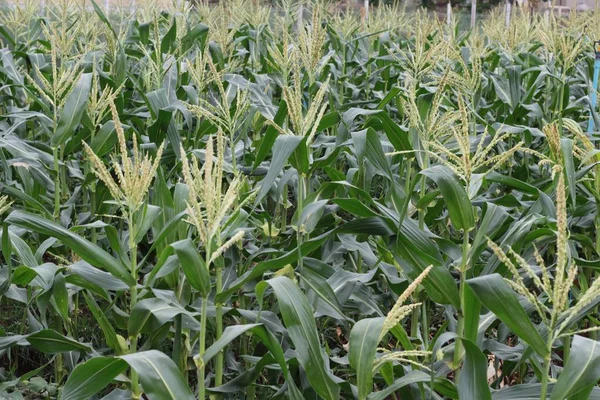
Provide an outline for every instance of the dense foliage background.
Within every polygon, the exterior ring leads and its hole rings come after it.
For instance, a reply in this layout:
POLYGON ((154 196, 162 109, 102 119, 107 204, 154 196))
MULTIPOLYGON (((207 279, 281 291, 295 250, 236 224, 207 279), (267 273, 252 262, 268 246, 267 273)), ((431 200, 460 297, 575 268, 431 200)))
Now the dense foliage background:
POLYGON ((222 2, 217 6, 180 6, 138 1, 138 8, 82 9, 79 0, 55 0, 42 9, 37 0, 28 0, 0 11, 0 383, 1 398, 120 399, 260 398, 325 399, 600 399, 600 352, 596 335, 600 297, 600 176, 595 127, 600 120, 589 104, 594 61, 593 40, 600 37, 600 12, 558 18, 516 13, 508 28, 501 13, 493 13, 473 31, 462 31, 423 13, 382 6, 363 16, 303 3, 304 18, 299 20, 298 3, 273 8, 242 0, 222 2))

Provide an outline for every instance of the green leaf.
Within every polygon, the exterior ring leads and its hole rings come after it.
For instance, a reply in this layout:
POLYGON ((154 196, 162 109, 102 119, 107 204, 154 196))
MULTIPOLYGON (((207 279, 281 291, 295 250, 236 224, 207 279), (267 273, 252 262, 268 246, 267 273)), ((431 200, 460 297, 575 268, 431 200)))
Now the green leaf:
POLYGON ((306 241, 302 243, 300 251, 296 248, 286 253, 279 257, 260 262, 250 270, 230 284, 228 288, 216 296, 216 301, 224 301, 233 293, 241 288, 245 283, 263 276, 266 272, 279 269, 296 261, 300 253, 305 257, 309 256, 312 252, 321 247, 324 242, 329 238, 334 231, 329 231, 319 236, 306 241))
POLYGON ((569 196, 572 204, 574 208, 576 204, 576 182, 575 169, 573 157, 573 140, 568 138, 561 138, 560 142, 561 146, 561 151, 563 156, 565 168, 565 173, 568 186, 569 196))
POLYGON ((163 400, 167 399, 188 400, 194 400, 195 398, 176 365, 168 356, 157 350, 150 350, 122 356, 120 358, 127 362, 138 374, 140 382, 146 397, 151 400, 163 400))
POLYGON ((443 196, 450 218, 456 229, 467 232, 475 226, 475 220, 473 211, 473 207, 466 191, 460 180, 456 174, 446 166, 437 165, 420 172, 433 180, 437 185, 443 196))
POLYGON ((503 208, 491 203, 487 203, 484 216, 480 223, 476 233, 472 242, 469 258, 472 264, 476 263, 480 256, 487 246, 487 242, 486 237, 494 239, 501 229, 506 220, 508 220, 509 215, 503 208))
POLYGON ((224 331, 220 339, 215 342, 207 349, 202 357, 204 364, 206 364, 227 345, 236 338, 247 332, 251 332, 260 339, 263 344, 268 348, 272 355, 279 365, 285 377, 288 372, 283 350, 278 341, 272 333, 261 324, 249 324, 245 325, 228 326, 224 331))
POLYGON ((159 216, 162 212, 161 208, 157 206, 146 204, 142 208, 137 215, 140 217, 136 226, 137 230, 135 233, 135 243, 140 243, 154 222, 159 216))
POLYGON ((304 370, 308 380, 315 391, 326 400, 338 400, 340 390, 328 366, 328 358, 320 342, 313 313, 307 299, 293 281, 286 277, 277 277, 261 283, 257 286, 257 297, 262 304, 262 297, 266 284, 270 285, 273 289, 277 298, 285 326, 298 354, 298 359, 304 370))
POLYGON ((76 366, 70 374, 62 390, 61 400, 77 400, 90 398, 110 384, 114 379, 127 368, 127 363, 121 359, 104 357, 93 357, 87 361, 76 366))
POLYGON ((373 211, 366 205, 358 199, 354 198, 335 198, 330 200, 344 210, 358 217, 365 218, 374 217, 378 215, 373 211))
POLYGON ((409 140, 407 133, 385 112, 378 113, 370 117, 370 120, 379 120, 388 139, 395 149, 397 151, 409 151, 414 150, 409 140))
POLYGON ((474 294, 471 288, 467 285, 464 289, 464 307, 463 312, 467 317, 464 322, 464 338, 478 344, 478 333, 480 316, 481 304, 474 294))
POLYGON ((104 339, 107 345, 117 353, 115 354, 120 354, 121 346, 118 340, 117 335, 113 327, 108 320, 107 316, 103 311, 97 304, 93 297, 84 291, 83 294, 86 303, 88 307, 92 313, 104 335, 104 339))
POLYGON ((59 272, 55 275, 52 290, 52 299, 60 316, 61 316, 64 321, 69 321, 69 296, 66 285, 65 278, 63 274, 59 272))
MULTIPOLYGON (((180 212, 174 216, 165 223, 161 225, 162 227, 160 231, 154 237, 152 244, 146 253, 140 265, 144 265, 147 259, 154 250, 158 246, 180 225, 179 223, 184 216, 187 215, 187 211, 185 210, 180 212)), ((154 273, 154 269, 150 275, 152 277, 154 273)), ((187 196, 184 198, 187 199, 187 196)))
POLYGON ((2 227, 1 249, 1 253, 5 261, 4 262, 11 266, 11 256, 13 252, 13 247, 11 241, 11 237, 8 224, 3 224, 2 227))
POLYGON ((443 264, 442 257, 439 250, 427 233, 419 229, 417 224, 409 218, 405 218, 402 223, 399 233, 395 241, 392 237, 391 246, 395 258, 400 266, 411 279, 415 279, 430 265, 434 266, 422 284, 429 296, 436 302, 443 304, 452 304, 455 308, 460 308, 460 298, 456 283, 447 267, 443 264))
POLYGON ((173 18, 171 27, 163 37, 162 37, 160 49, 161 53, 166 54, 170 53, 172 48, 176 42, 177 34, 177 19, 173 18))
POLYGON ((373 364, 375 357, 380 335, 385 319, 384 317, 363 319, 355 324, 351 331, 349 341, 349 361, 351 366, 356 370, 357 375, 358 399, 363 400, 373 391, 373 364))
POLYGON ((61 113, 55 133, 52 137, 51 144, 55 147, 61 145, 74 135, 75 129, 80 122, 86 107, 91 88, 92 80, 92 73, 83 73, 79 80, 67 98, 63 107, 61 113))
POLYGON ((343 224, 336 229, 336 233, 344 233, 363 234, 383 236, 390 236, 396 233, 390 228, 391 222, 386 218, 375 216, 376 217, 361 218, 343 224))
POLYGON ((301 209, 301 214, 295 213, 292 220, 292 224, 296 225, 296 229, 302 232, 309 234, 314 230, 324 213, 325 208, 329 200, 317 200, 319 201, 314 201, 307 204, 301 209))
POLYGON ((103 11, 101 7, 100 7, 96 4, 95 0, 91 0, 94 10, 98 16, 101 21, 104 22, 111 31, 117 40, 119 38, 117 34, 111 24, 108 18, 103 11))
MULTIPOLYGON (((160 110, 171 106, 168 96, 167 90, 163 88, 146 94, 146 102, 153 115, 157 118, 160 110)), ((181 157, 180 150, 181 142, 181 138, 174 119, 171 117, 167 130, 167 135, 173 151, 178 159, 181 157)))
POLYGON ((45 353, 51 354, 62 353, 72 351, 80 351, 86 353, 91 351, 90 347, 72 339, 66 337, 51 329, 44 329, 27 336, 27 340, 31 346, 45 353))
POLYGON ((312 302, 314 309, 324 314, 342 321, 348 320, 348 318, 344 315, 338 300, 333 290, 324 278, 309 268, 305 268, 302 272, 301 278, 306 285, 306 287, 312 289, 309 293, 309 299, 312 292, 314 299, 312 302))
MULTIPOLYGON (((118 136, 115 134, 115 125, 114 121, 110 120, 103 124, 98 131, 94 136, 90 142, 90 146, 94 152, 100 157, 104 156, 111 151, 114 147, 118 140, 118 136)), ((123 129, 126 130, 126 126, 123 126, 123 129)))
POLYGON ((572 339, 570 356, 551 393, 550 400, 563 400, 592 385, 596 384, 600 378, 600 342, 583 336, 575 335, 572 339))
POLYGON ((488 362, 487 358, 477 346, 469 340, 462 338, 461 341, 465 351, 464 362, 461 370, 458 388, 459 396, 461 400, 492 400, 489 386, 487 382, 487 370, 488 362))
POLYGON ((188 327, 200 331, 200 325, 191 313, 182 307, 177 305, 168 303, 164 300, 160 298, 148 298, 138 302, 131 311, 128 321, 128 331, 130 337, 137 337, 140 333, 150 331, 155 331, 166 323, 172 320, 179 315, 187 316, 186 321, 188 327))
MULTIPOLYGON (((271 150, 278 136, 278 130, 272 125, 267 125, 267 128, 258 148, 255 160, 253 164, 252 168, 255 169, 264 161, 271 150)), ((287 117, 287 105, 285 101, 281 100, 278 110, 274 118, 273 123, 281 127, 287 117)))
POLYGON ((282 170, 289 158, 301 142, 303 138, 298 136, 286 135, 281 135, 277 137, 273 146, 273 156, 267 174, 260 183, 260 188, 255 200, 255 204, 258 204, 269 191, 273 185, 277 177, 282 170))
POLYGON ((391 180, 393 180, 389 159, 386 157, 381 144, 381 140, 373 128, 368 128, 370 129, 352 133, 352 137, 359 162, 360 164, 365 159, 381 174, 391 180))
MULTIPOLYGON (((184 55, 196 42, 201 41, 207 36, 209 29, 207 25, 201 23, 197 23, 190 30, 188 27, 188 30, 184 37, 181 40, 181 51, 184 55)), ((200 42, 198 47, 202 48, 202 44, 200 42)))
MULTIPOLYGON (((431 382, 432 376, 422 371, 412 371, 398 379, 390 386, 378 392, 374 392, 368 396, 368 400, 384 400, 389 398, 396 391, 408 385, 421 382, 425 383, 427 382, 431 382)), ((452 383, 440 377, 436 377, 434 380, 434 387, 436 383, 442 385, 452 385, 452 383)), ((452 398, 456 398, 459 396, 452 396, 452 398)))
POLYGON ((473 291, 475 295, 483 305, 495 314, 505 325, 534 349, 540 355, 545 357, 548 353, 548 349, 544 340, 533 324, 525 311, 521 305, 515 293, 499 274, 492 274, 471 279, 467 281, 468 284, 473 291))
POLYGON ((201 293, 204 298, 210 293, 211 288, 210 279, 210 275, 205 262, 199 254, 194 245, 191 239, 185 239, 171 244, 179 260, 185 275, 193 288, 201 293))
POLYGON ((105 269, 130 287, 134 286, 136 282, 127 269, 117 260, 97 245, 77 235, 55 223, 39 216, 19 211, 15 211, 7 217, 6 222, 15 225, 46 235, 54 237, 62 241, 68 247, 84 260, 90 264, 99 268, 105 269))

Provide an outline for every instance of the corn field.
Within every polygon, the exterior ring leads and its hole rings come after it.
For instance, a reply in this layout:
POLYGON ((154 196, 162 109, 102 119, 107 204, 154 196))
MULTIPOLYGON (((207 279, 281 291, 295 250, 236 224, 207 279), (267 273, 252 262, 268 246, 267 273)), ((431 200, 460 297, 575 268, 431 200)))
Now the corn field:
POLYGON ((600 399, 600 314, 600 156, 597 145, 600 117, 593 103, 594 41, 600 38, 600 11, 558 18, 515 11, 509 25, 499 9, 470 31, 422 12, 382 5, 363 14, 335 9, 326 4, 284 1, 270 6, 247 0, 231 0, 212 5, 138 0, 136 8, 75 0, 23 0, 0 6, 0 399, 258 399, 459 400, 600 399))

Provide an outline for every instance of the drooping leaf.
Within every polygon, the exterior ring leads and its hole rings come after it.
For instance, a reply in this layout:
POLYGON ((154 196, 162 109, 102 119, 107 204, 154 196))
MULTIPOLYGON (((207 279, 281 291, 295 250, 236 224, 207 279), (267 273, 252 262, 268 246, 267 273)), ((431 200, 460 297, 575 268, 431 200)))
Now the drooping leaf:
POLYGON ((62 110, 55 133, 52 137, 51 143, 55 147, 62 144, 68 139, 74 135, 76 127, 80 122, 86 107, 91 89, 92 77, 92 73, 83 73, 74 88, 67 98, 62 110))
POLYGON ((460 399, 469 400, 492 400, 489 386, 487 382, 487 368, 488 362, 487 358, 475 344, 469 340, 462 338, 461 341, 465 351, 464 360, 461 371, 458 388, 460 399))
POLYGON ((531 321, 529 317, 519 302, 516 294, 508 285, 499 274, 493 274, 470 279, 467 282, 475 295, 483 305, 491 311, 518 336, 531 346, 539 355, 544 356, 548 353, 548 349, 544 340, 531 321))
POLYGON ((205 262, 199 254, 194 245, 191 239, 186 239, 170 244, 179 259, 182 268, 186 277, 194 289, 200 292, 203 297, 207 296, 211 289, 210 282, 210 276, 205 262))
POLYGON ((298 354, 298 359, 304 370, 308 380, 316 392, 326 400, 338 400, 340 389, 334 379, 328 365, 328 359, 320 342, 312 310, 306 298, 293 281, 286 277, 277 277, 257 285, 257 295, 260 300, 267 285, 271 286, 275 292, 285 325, 298 354))
POLYGON ((87 361, 78 365, 74 369, 70 374, 62 390, 61 400, 77 400, 90 398, 99 392, 107 386, 121 373, 127 368, 127 363, 121 359, 105 357, 93 357, 87 361))
POLYGON ((351 366, 356 370, 357 378, 358 396, 359 400, 364 400, 373 390, 373 365, 381 331, 386 318, 380 317, 378 318, 369 318, 358 321, 354 326, 350 334, 349 345, 349 361, 351 366))
POLYGON ((157 350, 149 350, 121 356, 120 358, 125 361, 138 373, 139 379, 145 395, 151 400, 178 399, 187 400, 191 400, 195 399, 187 383, 184 379, 174 362, 167 356, 163 353, 157 350))
POLYGON ((571 352, 568 360, 551 393, 550 400, 560 400, 565 399, 592 385, 596 384, 600 378, 600 342, 576 334, 572 339, 571 352))
POLYGON ((473 208, 468 195, 458 176, 451 171, 448 167, 441 165, 437 165, 420 172, 433 180, 434 180, 442 194, 449 213, 450 218, 456 229, 462 230, 466 232, 473 228, 475 224, 473 208))
POLYGON ((97 245, 77 235, 57 224, 42 217, 24 212, 20 211, 15 211, 7 217, 6 222, 46 235, 54 237, 60 240, 71 249, 79 256, 90 264, 99 268, 105 269, 113 275, 120 279, 130 287, 135 285, 135 281, 130 274, 121 263, 97 245))

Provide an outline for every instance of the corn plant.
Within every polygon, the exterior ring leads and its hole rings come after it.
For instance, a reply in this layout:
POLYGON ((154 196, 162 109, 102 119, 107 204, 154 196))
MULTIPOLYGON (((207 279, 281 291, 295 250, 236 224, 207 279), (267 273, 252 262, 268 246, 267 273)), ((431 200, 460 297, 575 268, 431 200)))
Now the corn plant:
POLYGON ((600 397, 599 307, 600 303, 600 174, 596 142, 600 117, 590 102, 599 11, 559 18, 517 11, 507 28, 501 10, 494 10, 471 31, 426 13, 382 4, 364 14, 332 4, 284 1, 267 4, 238 0, 210 3, 136 0, 136 5, 74 0, 22 1, 0 4, 0 398, 103 399, 306 399, 584 399, 600 397), (590 117, 595 131, 586 132, 590 117))

